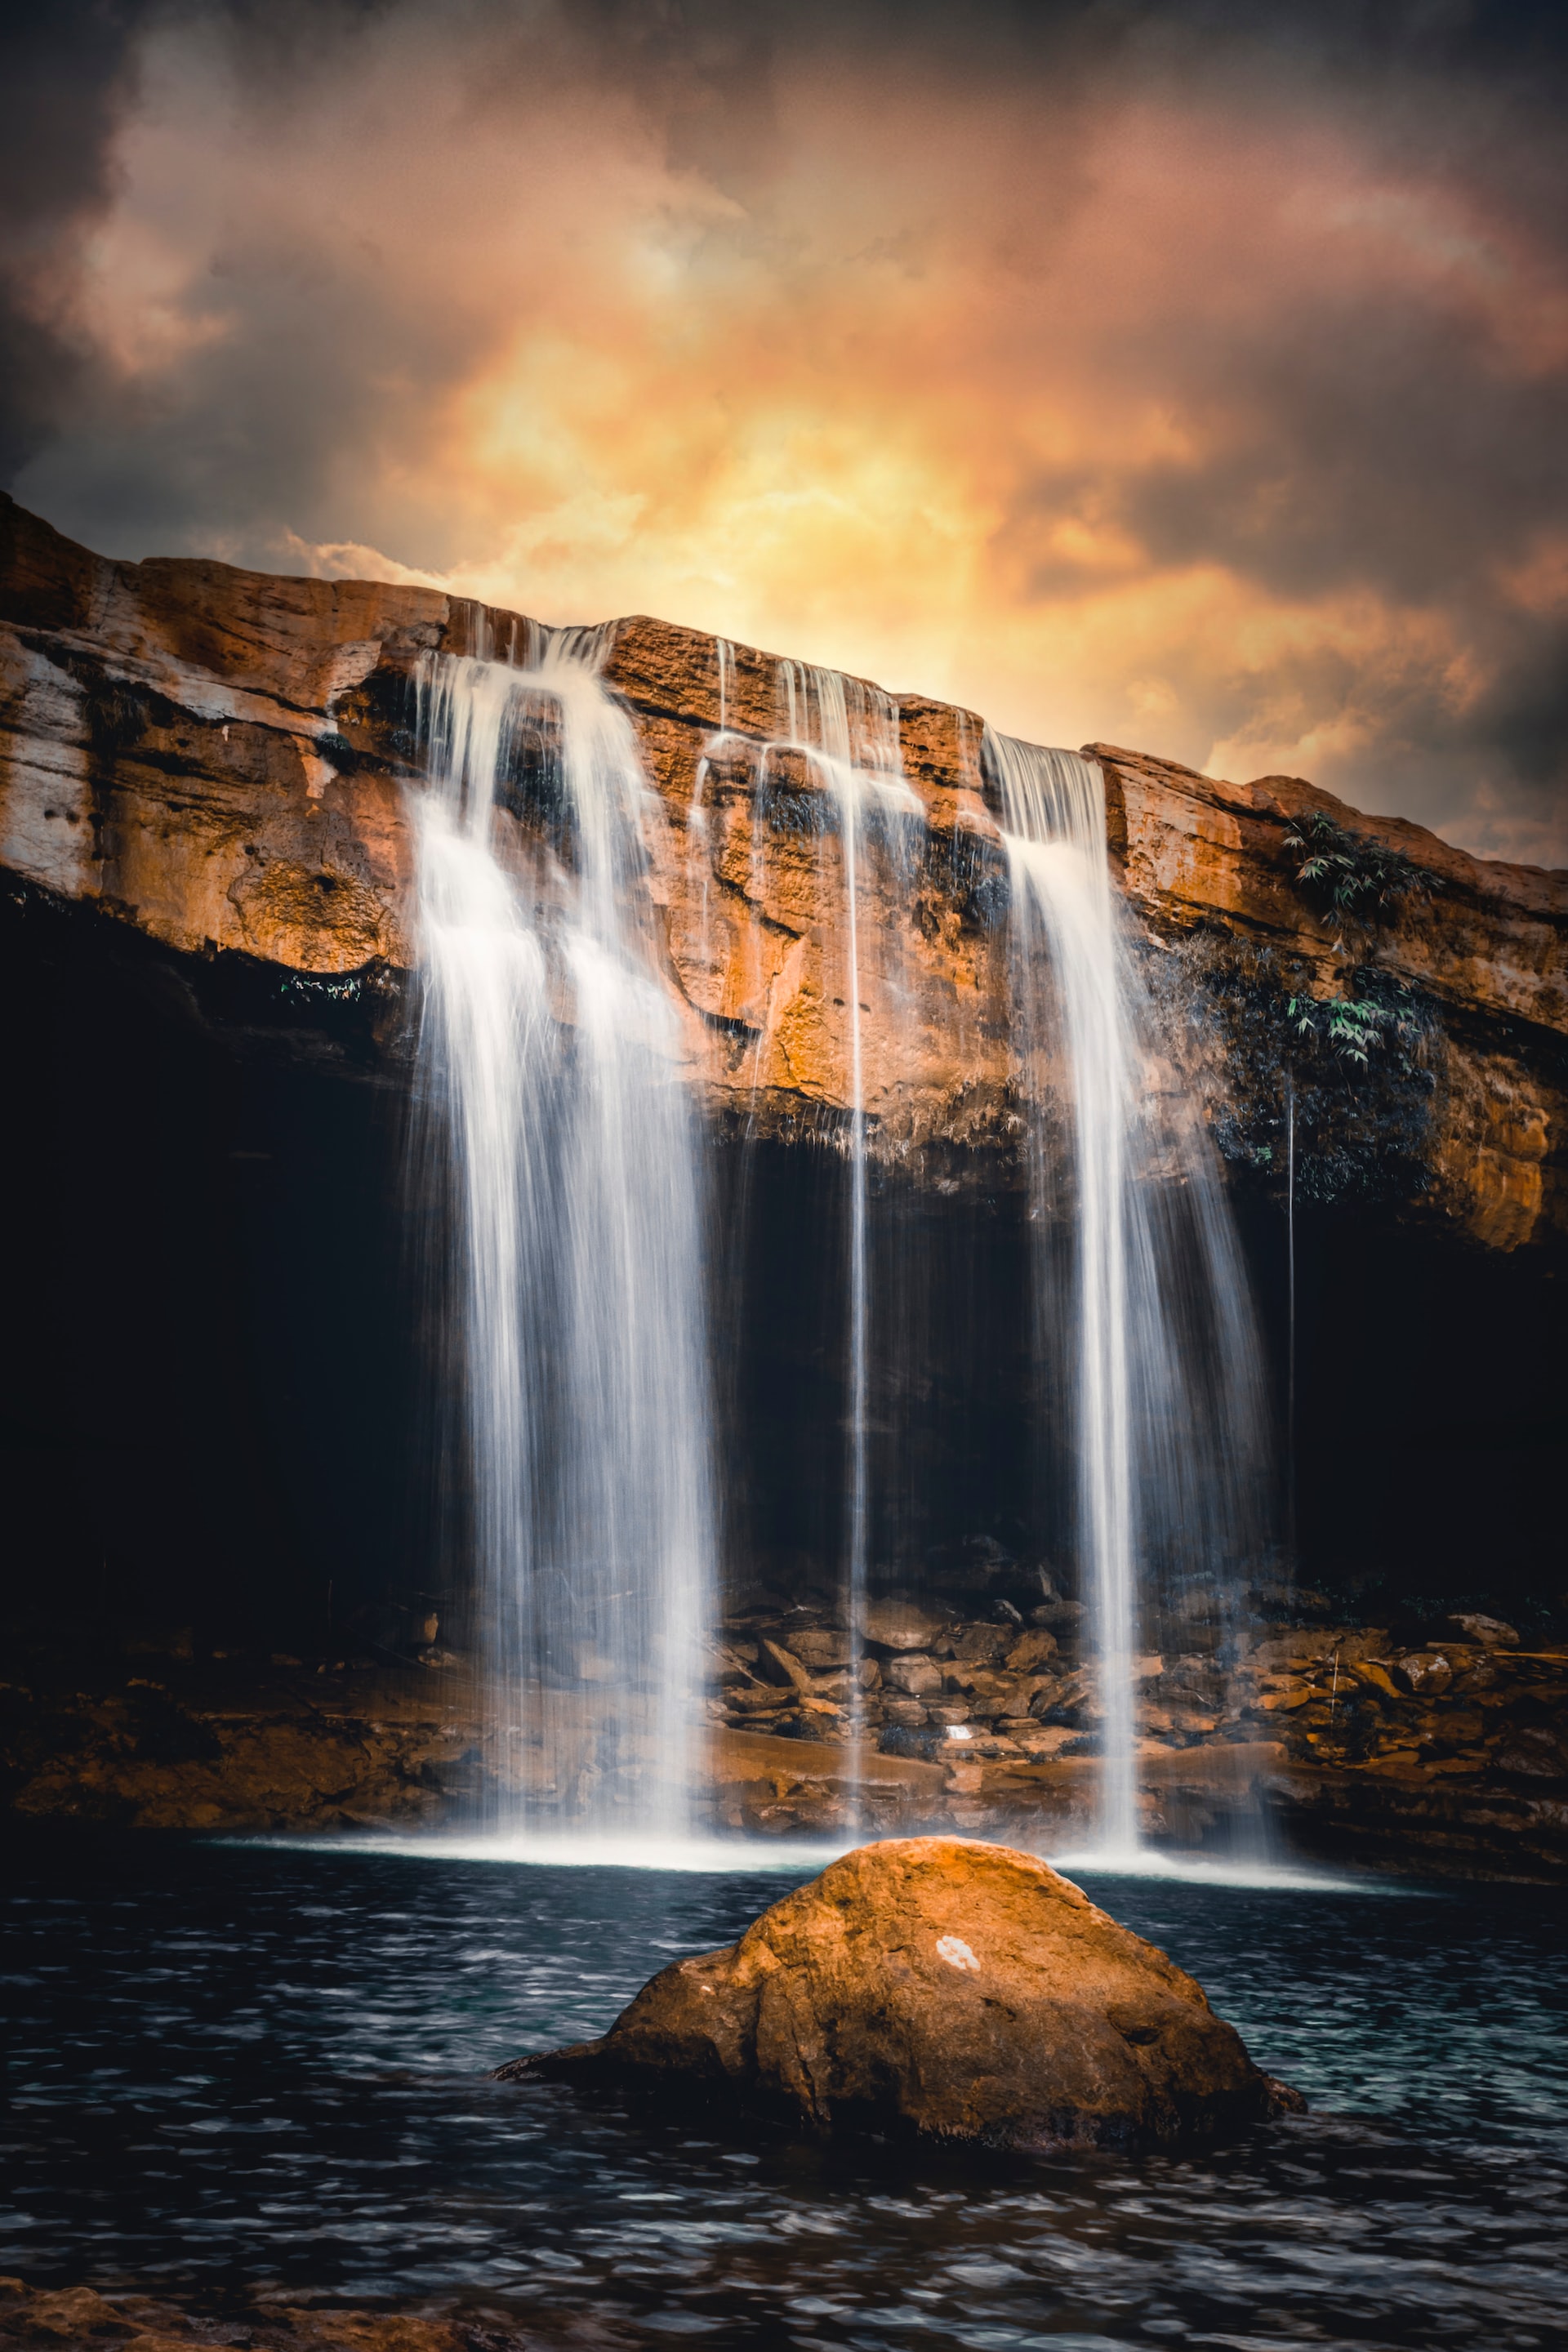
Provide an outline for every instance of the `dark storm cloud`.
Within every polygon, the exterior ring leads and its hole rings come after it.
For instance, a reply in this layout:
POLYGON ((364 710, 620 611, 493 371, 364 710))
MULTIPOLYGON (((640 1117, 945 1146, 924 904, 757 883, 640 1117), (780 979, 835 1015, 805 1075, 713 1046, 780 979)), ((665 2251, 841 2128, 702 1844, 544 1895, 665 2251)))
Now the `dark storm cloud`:
POLYGON ((109 139, 134 89, 134 37, 143 12, 137 0, 60 0, 46 7, 35 0, 6 0, 0 11, 0 478, 7 480, 50 434, 85 360, 54 316, 59 273, 69 270, 76 239, 107 203, 110 189, 109 139))

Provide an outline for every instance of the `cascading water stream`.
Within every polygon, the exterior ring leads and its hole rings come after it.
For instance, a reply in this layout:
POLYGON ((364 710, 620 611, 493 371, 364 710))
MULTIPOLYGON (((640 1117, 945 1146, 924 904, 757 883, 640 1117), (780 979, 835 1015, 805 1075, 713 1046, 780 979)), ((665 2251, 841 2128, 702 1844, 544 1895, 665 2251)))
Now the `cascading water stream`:
POLYGON ((847 1356, 848 1380, 847 1492, 845 1528, 845 1610, 852 1646, 858 1653, 868 1593, 870 1496, 868 1442, 870 1292, 868 1234, 867 1129, 861 940, 862 870, 873 822, 921 817, 921 806, 903 775, 898 705, 883 689, 832 670, 784 659, 778 667, 780 748, 805 751, 833 796, 842 851, 846 945, 844 982, 847 1016, 849 1177, 847 1356))
POLYGON ((1285 1529, 1287 1570, 1293 1583, 1297 1575, 1298 1555, 1297 1367, 1296 1101, 1293 1077, 1288 1071, 1286 1084, 1287 1348, 1285 1438, 1285 1529))
POLYGON ((1100 1832, 1110 1847, 1132 1848, 1138 1841, 1131 1664, 1134 1640, 1133 1511, 1125 1208, 1131 1059, 1117 950, 1100 772, 1073 753, 1039 750, 991 733, 986 747, 1001 789, 1012 881, 1018 992, 1026 1029, 1037 1034, 1042 944, 1057 987, 1070 1076, 1078 1224, 1077 1442, 1079 1537, 1091 1590, 1102 1711, 1100 1832))
POLYGON ((1215 1655, 1234 1634, 1237 1577, 1261 1550, 1262 1381, 1247 1281, 1204 1139, 1174 1087, 1159 1084, 1147 1003, 1123 934, 1110 875, 1101 772, 1077 754, 1019 742, 987 730, 982 758, 1000 790, 1012 883, 1012 936, 1017 1031, 1029 1104, 1028 1151, 1037 1269, 1037 1345, 1043 1361, 1058 1350, 1064 1320, 1051 1278, 1049 1235, 1058 1220, 1058 1135, 1046 1071, 1056 1049, 1067 1065, 1075 1282, 1068 1391, 1073 1438, 1077 1545, 1099 1664, 1101 1779, 1099 1830, 1102 1851, 1130 1857, 1139 1846, 1135 1691, 1139 1638, 1190 1648, 1203 1636, 1215 1655))
MULTIPOLYGON (((864 1617, 873 1513, 869 1441, 869 1359, 872 1305, 868 1224, 867 991, 889 1014, 883 1032, 898 1035, 898 924, 865 920, 868 902, 900 867, 923 807, 902 774, 899 705, 879 688, 832 670, 784 659, 773 665, 773 730, 766 739, 731 730, 737 656, 726 640, 716 642, 719 723, 700 763, 688 820, 689 888, 698 912, 699 950, 691 964, 710 1010, 742 1014, 754 1029, 753 1085, 768 1048, 773 978, 759 957, 761 925, 752 928, 734 971, 723 971, 722 919, 714 925, 713 873, 758 909, 767 908, 774 885, 771 848, 790 842, 782 870, 797 874, 802 839, 816 840, 817 886, 824 902, 843 908, 842 952, 833 929, 818 935, 823 959, 818 982, 826 1023, 842 1009, 840 1083, 847 1117, 841 1135, 847 1160, 844 1510, 840 1549, 845 1616, 854 1649, 864 1617)), ((872 1083, 889 1081, 885 1035, 872 1083)), ((851 1706, 850 1732, 862 1729, 858 1698, 851 1706)), ((778 934, 790 938, 788 898, 778 934)))
POLYGON ((647 877, 663 814, 643 774, 632 723, 596 675, 605 642, 590 633, 530 633, 518 663, 426 656, 416 681, 428 781, 416 805, 425 988, 421 1076, 448 1198, 460 1416, 484 1663, 497 1735, 491 1817, 502 1825, 681 1834, 696 1777, 700 1643, 710 1620, 715 1555, 700 1169, 678 1017, 658 970, 647 877))

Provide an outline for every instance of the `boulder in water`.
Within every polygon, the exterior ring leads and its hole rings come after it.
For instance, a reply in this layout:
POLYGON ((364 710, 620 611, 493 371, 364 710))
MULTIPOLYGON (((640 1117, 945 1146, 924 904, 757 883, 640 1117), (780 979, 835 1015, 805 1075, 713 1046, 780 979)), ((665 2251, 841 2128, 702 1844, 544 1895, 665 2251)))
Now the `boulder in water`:
POLYGON ((1300 2095, 1263 2074, 1192 1979, 1036 1857, 975 1840, 932 1837, 879 1842, 856 1850, 766 1911, 733 1947, 676 1963, 653 1979, 601 2040, 503 2067, 501 2074, 687 2085, 700 2095, 763 2105, 827 2131, 847 2126, 896 2127, 1019 2150, 1175 2148, 1212 2140, 1302 2104, 1300 2095))

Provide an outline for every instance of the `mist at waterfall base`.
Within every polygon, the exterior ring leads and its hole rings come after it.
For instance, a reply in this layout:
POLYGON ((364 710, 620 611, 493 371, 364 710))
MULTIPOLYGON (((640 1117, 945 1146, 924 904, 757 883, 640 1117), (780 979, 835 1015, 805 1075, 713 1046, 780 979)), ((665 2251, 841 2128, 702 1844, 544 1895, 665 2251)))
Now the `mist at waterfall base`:
POLYGON ((1563 1896, 1545 1889, 1308 1895, 1089 1881, 1123 1919, 1194 1972, 1261 2063, 1306 2089, 1313 2112, 1192 2160, 1064 2162, 841 2142, 485 2079, 505 2059, 601 2032, 655 1966, 725 1942, 792 1880, 742 1868, 721 1877, 226 1849, 102 1837, 88 1854, 48 1832, 13 1853, 7 1878, 9 2073, 0 2266, 39 2283, 134 2284, 236 2325, 247 2285, 321 2301, 388 2300, 535 2343, 642 2347, 684 2334, 734 2347, 958 2345, 981 2352, 1082 2352, 1180 2340, 1284 2352, 1325 2343, 1360 2352, 1561 2345, 1561 2283, 1568 2233, 1568 2034, 1563 2031, 1563 1896))

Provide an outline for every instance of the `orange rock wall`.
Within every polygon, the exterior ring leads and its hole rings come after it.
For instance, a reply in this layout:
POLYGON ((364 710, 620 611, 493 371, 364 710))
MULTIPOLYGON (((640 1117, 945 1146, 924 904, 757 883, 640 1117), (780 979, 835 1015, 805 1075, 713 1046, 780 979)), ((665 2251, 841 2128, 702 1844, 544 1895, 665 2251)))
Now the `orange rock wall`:
MULTIPOLYGON (((268 577, 203 562, 116 562, 92 556, 8 501, 0 503, 0 866, 65 898, 87 901, 187 955, 235 951, 297 971, 329 975, 412 964, 409 673, 423 650, 465 651, 516 622, 422 589, 268 577)), ((1137 752, 1093 745, 1106 778, 1111 856, 1138 929, 1178 955, 1194 939, 1269 962, 1283 984, 1322 998, 1346 992, 1351 968, 1368 960, 1426 993, 1439 1015, 1427 1207, 1508 1250, 1568 1226, 1563 1139, 1568 1107, 1568 876, 1471 858, 1412 824, 1361 817, 1306 782, 1277 776, 1234 785, 1137 752), (1300 898, 1283 837, 1292 819, 1312 809, 1405 852, 1435 879, 1433 894, 1399 908, 1374 942, 1336 940, 1300 898)), ((778 746, 779 662, 736 647, 721 715, 719 653, 712 638, 640 617, 617 625, 605 676, 634 714, 658 808, 650 888, 661 909, 668 979, 684 1015, 689 1073, 716 1109, 782 1134, 842 1129, 850 1097, 844 839, 806 763, 778 746)), ((1020 1071, 1010 1043, 1005 852, 981 772, 979 719, 915 695, 898 698, 904 769, 923 821, 889 823, 867 846, 859 877, 862 1048, 873 1148, 928 1173, 976 1147, 1012 1149, 1020 1071)), ((1164 1083, 1213 1112, 1239 1080, 1201 1021, 1171 1034, 1164 1083)))

